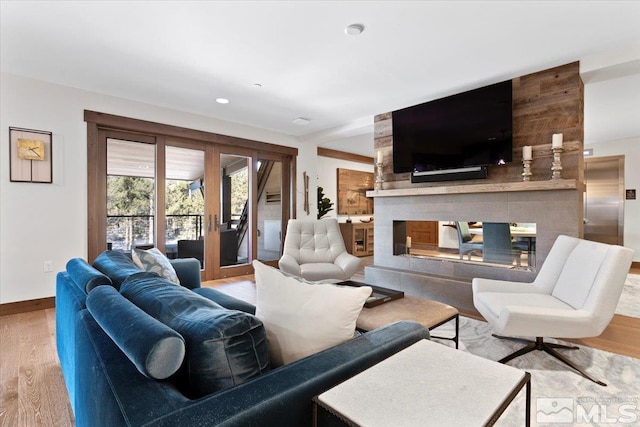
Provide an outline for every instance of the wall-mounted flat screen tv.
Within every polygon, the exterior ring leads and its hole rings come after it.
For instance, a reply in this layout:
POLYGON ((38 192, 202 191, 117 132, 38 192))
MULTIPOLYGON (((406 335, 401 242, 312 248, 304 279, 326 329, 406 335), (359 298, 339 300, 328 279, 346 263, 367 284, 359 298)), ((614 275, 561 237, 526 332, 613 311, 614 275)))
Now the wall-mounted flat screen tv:
POLYGON ((510 80, 392 112, 393 140, 393 165, 394 173, 412 172, 412 181, 438 181, 448 179, 458 179, 486 177, 486 166, 492 164, 503 164, 512 161, 512 82, 510 80), (465 176, 464 171, 483 168, 484 176, 471 173, 465 176), (413 176, 431 176, 432 178, 413 180, 413 176))

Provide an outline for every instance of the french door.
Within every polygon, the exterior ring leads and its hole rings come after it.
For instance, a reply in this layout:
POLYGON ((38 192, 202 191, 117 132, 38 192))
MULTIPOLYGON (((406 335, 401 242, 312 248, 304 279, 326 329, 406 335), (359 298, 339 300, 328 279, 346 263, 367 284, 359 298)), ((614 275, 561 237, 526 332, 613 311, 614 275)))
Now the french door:
POLYGON ((200 262, 203 281, 252 273, 251 261, 257 259, 275 265, 282 251, 282 232, 295 204, 291 189, 291 178, 295 175, 292 155, 264 151, 239 144, 219 144, 177 136, 155 135, 88 126, 88 163, 89 169, 88 192, 89 232, 88 260, 92 259, 105 249, 128 251, 155 247, 169 258, 197 258, 200 262))

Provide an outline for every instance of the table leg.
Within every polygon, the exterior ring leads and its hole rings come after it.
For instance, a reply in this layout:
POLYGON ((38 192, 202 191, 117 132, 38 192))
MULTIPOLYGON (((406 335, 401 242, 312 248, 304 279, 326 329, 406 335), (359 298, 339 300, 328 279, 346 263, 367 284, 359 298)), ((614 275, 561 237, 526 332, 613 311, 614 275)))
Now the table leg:
POLYGON ((529 373, 526 374, 530 376, 529 377, 528 380, 526 384, 526 394, 525 415, 525 425, 526 427, 530 427, 531 409, 531 378, 529 373))
POLYGON ((459 347, 459 315, 456 315, 455 322, 456 326, 455 327, 455 336, 454 340, 456 349, 460 348, 459 347))
POLYGON ((431 330, 436 328, 441 325, 446 323, 455 318, 455 336, 451 338, 447 337, 443 337, 434 335, 431 335, 431 338, 434 338, 454 341, 457 350, 459 347, 459 314, 456 314, 455 317, 451 317, 442 322, 435 325, 429 328, 431 330))

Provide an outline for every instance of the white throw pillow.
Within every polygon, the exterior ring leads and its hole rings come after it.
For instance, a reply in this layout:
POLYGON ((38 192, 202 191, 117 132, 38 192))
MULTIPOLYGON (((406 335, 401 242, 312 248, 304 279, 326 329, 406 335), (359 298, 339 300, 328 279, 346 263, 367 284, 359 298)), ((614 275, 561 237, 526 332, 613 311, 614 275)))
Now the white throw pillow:
POLYGON ((267 335, 270 358, 273 366, 287 364, 348 340, 354 336, 356 322, 365 302, 372 292, 372 288, 367 286, 359 287, 346 287, 329 284, 309 284, 285 275, 277 269, 267 266, 257 261, 253 261, 257 289, 256 316, 263 322, 267 335))
POLYGON ((132 254, 132 258, 135 264, 143 270, 156 273, 165 278, 177 284, 181 284, 175 270, 166 256, 156 248, 152 248, 148 250, 133 249, 132 254))

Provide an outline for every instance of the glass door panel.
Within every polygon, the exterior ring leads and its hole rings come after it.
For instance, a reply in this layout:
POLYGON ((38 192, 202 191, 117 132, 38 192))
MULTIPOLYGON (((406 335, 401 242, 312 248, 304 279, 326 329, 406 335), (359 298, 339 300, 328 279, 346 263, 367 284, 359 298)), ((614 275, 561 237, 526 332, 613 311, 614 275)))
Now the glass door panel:
POLYGON ((251 259, 252 248, 251 247, 252 223, 250 215, 252 211, 250 194, 251 168, 251 157, 221 153, 220 158, 220 209, 218 229, 220 230, 220 244, 219 259, 221 268, 249 263, 251 259))
POLYGON ((204 150, 169 146, 165 148, 165 251, 168 258, 195 258, 199 260, 202 268, 204 269, 206 260, 204 243, 205 235, 204 225, 205 211, 205 154, 204 150))
POLYGON ((268 159, 261 157, 258 163, 258 196, 257 211, 258 237, 257 258, 261 261, 277 261, 281 257, 282 241, 282 162, 268 159))
POLYGON ((156 145, 112 138, 107 138, 107 161, 106 194, 107 227, 106 236, 108 249, 121 250, 128 252, 137 247, 147 249, 156 246, 155 221, 156 207, 156 168, 155 157, 156 145))

